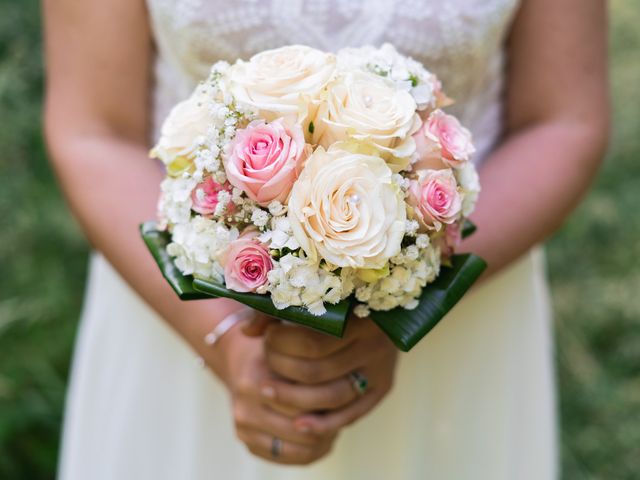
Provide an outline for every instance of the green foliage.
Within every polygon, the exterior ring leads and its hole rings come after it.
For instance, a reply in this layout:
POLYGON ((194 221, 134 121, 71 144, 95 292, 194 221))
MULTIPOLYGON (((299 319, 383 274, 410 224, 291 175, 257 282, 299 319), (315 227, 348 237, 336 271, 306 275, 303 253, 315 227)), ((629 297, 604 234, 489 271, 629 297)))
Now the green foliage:
MULTIPOLYGON (((156 221, 148 221, 140 226, 142 237, 168 283, 182 300, 198 300, 211 297, 231 298, 262 312, 280 319, 300 324, 337 337, 342 337, 345 329, 351 302, 347 299, 335 305, 325 304, 327 312, 321 316, 315 316, 302 307, 290 307, 280 310, 275 307, 269 296, 252 293, 241 293, 228 289, 223 284, 182 275, 167 252, 167 246, 170 242, 170 236, 167 231, 158 231, 156 221)), ((443 267, 437 280, 423 290, 418 308, 412 310, 396 309, 384 312, 372 312, 372 318, 400 350, 407 352, 421 340, 430 330, 434 328, 465 294, 486 268, 486 262, 474 255, 453 255, 450 266, 443 267)), ((467 233, 475 228, 469 221, 467 233)))
POLYGON ((84 282, 87 247, 66 209, 46 161, 40 126, 43 75, 41 65, 39 2, 0 0, 0 388, 0 478, 10 480, 36 480, 53 478, 68 366, 84 282))
POLYGON ((487 268, 486 262, 474 254, 452 255, 450 265, 442 268, 437 279, 423 289, 418 307, 412 310, 406 310, 399 308, 388 311, 371 311, 371 318, 388 336, 401 351, 408 352, 443 319, 446 315, 461 299, 487 268))
MULTIPOLYGON (((640 6, 636 0, 615 0, 612 4, 612 83, 615 108, 615 128, 611 151, 595 187, 561 232, 547 246, 555 307, 564 477, 568 480, 622 480, 638 478, 640 470, 640 264, 640 216, 637 211, 640 197, 640 96, 640 65, 637 60, 640 49, 640 6)), ((0 480, 37 480, 54 478, 59 432, 69 361, 81 302, 88 248, 64 205, 45 158, 40 125, 43 76, 41 66, 39 3, 35 0, 0 0, 0 207, 0 480)))
POLYGON ((170 242, 170 237, 169 232, 158 230, 156 221, 148 221, 140 225, 140 230, 142 238, 150 253, 159 267, 163 276, 180 299, 185 301, 190 300, 200 300, 210 298, 210 295, 200 292, 193 287, 193 276, 184 276, 175 265, 167 250, 167 246, 170 242))
POLYGON ((640 294, 640 214, 640 98, 637 93, 640 82, 640 32, 637 27, 640 21, 640 4, 634 0, 612 1, 611 52, 612 91, 614 106, 614 128, 610 151, 594 188, 560 233, 550 241, 547 249, 556 319, 556 352, 560 386, 560 411, 562 418, 562 459, 566 479, 637 479, 640 471, 640 294))

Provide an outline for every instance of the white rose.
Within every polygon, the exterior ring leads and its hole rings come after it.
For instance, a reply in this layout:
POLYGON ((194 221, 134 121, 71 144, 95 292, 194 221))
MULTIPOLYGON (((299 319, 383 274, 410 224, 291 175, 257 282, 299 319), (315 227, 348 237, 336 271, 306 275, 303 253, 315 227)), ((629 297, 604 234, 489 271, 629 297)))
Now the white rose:
POLYGON ((379 53, 379 49, 370 45, 359 47, 347 47, 339 50, 336 55, 338 68, 341 70, 350 70, 358 68, 363 69, 379 68, 381 73, 386 74, 389 67, 389 65, 381 65, 378 61, 379 53))
POLYGON ((368 46, 357 48, 344 48, 337 53, 338 67, 344 69, 365 68, 375 73, 389 78, 395 82, 398 88, 408 91, 414 98, 417 104, 417 109, 421 110, 435 106, 437 85, 437 78, 420 63, 399 53, 392 44, 386 43, 379 48, 368 46))
POLYGON ((418 110, 423 110, 429 107, 435 106, 436 100, 436 94, 438 83, 436 76, 430 72, 420 63, 411 58, 398 53, 393 45, 386 43, 381 46, 380 50, 380 57, 384 59, 390 66, 390 78, 400 85, 404 83, 416 102, 418 110))
POLYGON ((473 163, 469 161, 463 163, 462 167, 454 171, 462 191, 462 212, 463 216, 467 217, 474 211, 481 189, 479 177, 476 169, 473 163))
POLYGON ((152 156, 161 160, 168 168, 170 174, 178 174, 190 168, 196 152, 206 140, 207 130, 215 123, 209 112, 209 100, 204 90, 198 87, 190 98, 176 105, 172 110, 162 126, 160 140, 151 152, 152 156))
POLYGON ((391 76, 394 80, 409 81, 411 74, 410 70, 414 70, 427 71, 420 64, 401 54, 389 43, 385 43, 381 47, 377 48, 372 46, 354 47, 343 48, 337 52, 337 57, 338 67, 345 70, 356 68, 364 68, 384 76, 391 76))
POLYGON ((329 86, 327 101, 323 103, 314 122, 315 127, 313 141, 327 149, 335 142, 353 139, 375 147, 389 164, 393 171, 397 172, 407 167, 417 147, 412 136, 420 127, 421 122, 416 112, 416 102, 408 92, 397 88, 392 81, 372 73, 358 70, 345 72, 329 86))
POLYGON ((288 215, 295 238, 312 261, 319 261, 318 255, 334 266, 374 269, 382 268, 391 257, 399 253, 404 233, 406 214, 406 206, 400 190, 392 181, 392 171, 380 157, 360 153, 351 145, 339 143, 333 146, 327 151, 320 147, 309 158, 290 194, 288 215))
POLYGON ((258 115, 269 122, 280 117, 295 117, 302 122, 308 115, 308 108, 318 102, 321 92, 334 76, 336 62, 335 55, 323 52, 306 46, 295 45, 262 52, 254 56, 248 62, 238 61, 228 72, 230 90, 235 100, 257 111, 258 115))

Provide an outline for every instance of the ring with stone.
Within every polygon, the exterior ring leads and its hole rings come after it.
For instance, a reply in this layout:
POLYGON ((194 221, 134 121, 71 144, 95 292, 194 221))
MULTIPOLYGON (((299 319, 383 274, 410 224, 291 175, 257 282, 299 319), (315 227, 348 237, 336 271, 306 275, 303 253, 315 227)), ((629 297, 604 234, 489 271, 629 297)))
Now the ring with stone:
POLYGON ((353 387, 357 394, 361 396, 365 394, 368 388, 368 380, 366 376, 357 372, 353 372, 349 374, 349 378, 353 387))

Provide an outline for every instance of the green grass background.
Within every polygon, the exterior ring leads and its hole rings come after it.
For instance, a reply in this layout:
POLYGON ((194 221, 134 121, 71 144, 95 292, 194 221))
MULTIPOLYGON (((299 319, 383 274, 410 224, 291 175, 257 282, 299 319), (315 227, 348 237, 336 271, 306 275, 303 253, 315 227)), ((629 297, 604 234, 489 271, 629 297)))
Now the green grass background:
MULTIPOLYGON (((556 319, 556 344, 562 426, 561 450, 564 479, 640 479, 640 27, 640 2, 636 0, 612 0, 611 63, 615 126, 611 149, 594 189, 562 230, 547 245, 556 319)), ((88 247, 67 210, 46 160, 40 125, 43 80, 39 8, 37 0, 0 0, 0 479, 38 480, 54 478, 66 379, 81 302, 88 247)))

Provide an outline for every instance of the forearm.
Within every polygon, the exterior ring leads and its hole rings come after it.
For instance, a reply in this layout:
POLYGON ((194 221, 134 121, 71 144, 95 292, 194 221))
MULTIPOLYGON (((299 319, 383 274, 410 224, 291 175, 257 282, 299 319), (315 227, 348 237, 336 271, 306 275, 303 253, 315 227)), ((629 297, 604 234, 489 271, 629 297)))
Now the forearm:
POLYGON ((479 228, 477 232, 463 243, 461 250, 473 252, 483 257, 489 264, 487 275, 493 274, 545 239, 561 226, 566 217, 574 208, 587 189, 601 160, 605 146, 606 133, 591 125, 577 122, 557 120, 540 123, 523 129, 508 136, 503 143, 487 160, 480 172, 482 191, 476 210, 472 218, 479 228))
POLYGON ((205 358, 210 366, 220 375, 224 366, 220 364, 220 360, 203 341, 204 336, 226 313, 238 307, 234 302, 215 300, 192 302, 181 302, 162 277, 139 235, 138 227, 141 221, 155 217, 159 187, 163 174, 158 165, 148 158, 146 148, 139 144, 123 141, 108 135, 84 136, 80 138, 61 142, 50 142, 55 166, 71 207, 92 245, 104 255, 126 281, 143 299, 205 358))

